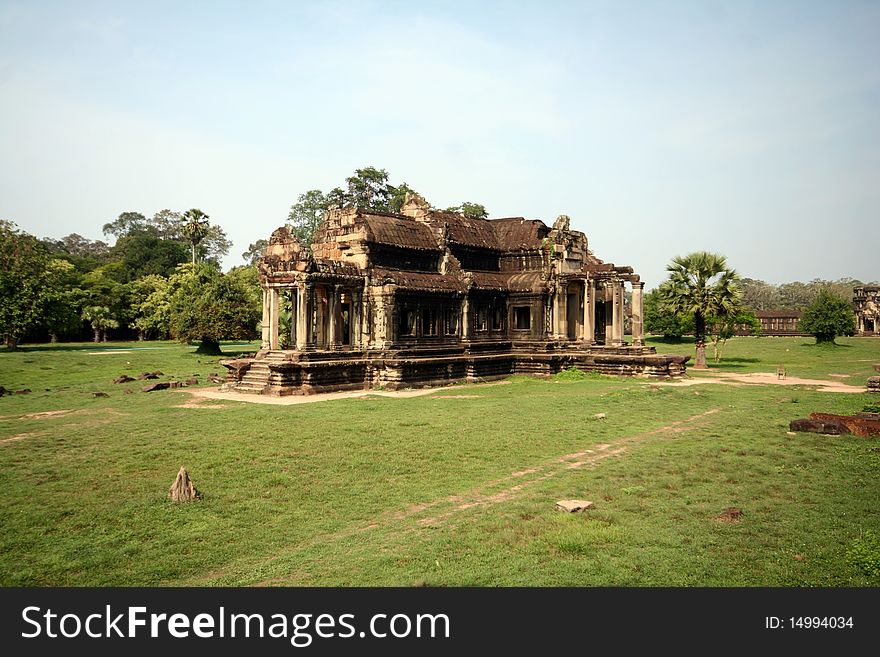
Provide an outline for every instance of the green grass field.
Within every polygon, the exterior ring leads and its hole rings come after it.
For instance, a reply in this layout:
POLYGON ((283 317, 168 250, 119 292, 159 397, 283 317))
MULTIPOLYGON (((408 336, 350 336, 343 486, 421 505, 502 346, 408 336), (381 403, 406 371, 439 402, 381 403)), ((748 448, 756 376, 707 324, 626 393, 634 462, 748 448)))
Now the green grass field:
MULTIPOLYGON (((452 386, 427 396, 403 398, 370 397, 294 405, 266 405, 223 400, 194 403, 188 391, 139 392, 143 383, 112 384, 117 375, 162 370, 164 379, 223 372, 216 359, 195 355, 193 347, 162 343, 56 345, 0 353, 0 386, 32 393, 0 397, 0 585, 409 585, 880 586, 880 440, 787 433, 788 421, 814 411, 853 413, 877 396, 822 392, 809 387, 717 384, 662 386, 639 380, 564 374, 545 380, 516 377, 502 386, 452 386), (174 506, 165 497, 180 465, 185 465, 205 498, 195 503, 174 506), (568 498, 594 500, 596 509, 572 515, 554 511, 555 501, 568 498), (740 522, 727 522, 717 516, 730 506, 744 511, 740 522)), ((843 338, 837 348, 815 347, 805 338, 739 338, 728 343, 719 371, 772 373, 781 362, 790 376, 835 380, 863 387, 880 357, 880 338, 843 338)), ((658 352, 689 353, 693 345, 657 344, 658 352)), ((255 349, 255 345, 223 345, 229 355, 255 349)))

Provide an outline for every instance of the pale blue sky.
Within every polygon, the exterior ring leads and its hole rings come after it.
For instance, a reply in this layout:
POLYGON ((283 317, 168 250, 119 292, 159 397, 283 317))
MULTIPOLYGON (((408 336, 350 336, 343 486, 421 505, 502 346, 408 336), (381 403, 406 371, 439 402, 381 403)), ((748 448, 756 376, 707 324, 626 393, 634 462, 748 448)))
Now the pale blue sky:
POLYGON ((284 222, 290 204, 305 190, 337 186, 359 166, 386 167, 395 183, 406 181, 438 207, 469 200, 486 204, 491 216, 524 216, 548 221, 565 212, 603 260, 634 266, 651 288, 659 283, 671 257, 695 250, 718 250, 744 275, 775 282, 851 276, 865 280, 880 279, 878 225, 880 201, 880 2, 739 1, 660 2, 14 2, 0 0, 0 216, 41 237, 75 232, 101 239, 101 226, 123 211, 202 208, 235 240, 226 266, 241 263, 240 252, 284 222))

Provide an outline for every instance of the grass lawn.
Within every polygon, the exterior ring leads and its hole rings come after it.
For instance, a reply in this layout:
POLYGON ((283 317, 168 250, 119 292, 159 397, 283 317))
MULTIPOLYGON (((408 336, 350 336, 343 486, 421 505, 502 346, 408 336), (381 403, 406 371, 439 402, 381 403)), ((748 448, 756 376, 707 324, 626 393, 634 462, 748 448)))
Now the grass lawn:
MULTIPOLYGON (((411 585, 880 586, 880 442, 875 438, 787 435, 788 421, 815 411, 853 414, 877 396, 823 392, 804 386, 707 384, 666 386, 635 379, 563 374, 547 380, 515 377, 502 386, 452 386, 427 396, 404 398, 367 397, 293 405, 266 405, 223 400, 194 403, 186 390, 139 392, 143 382, 111 384, 117 375, 162 370, 164 379, 223 372, 216 358, 195 355, 194 347, 160 342, 59 345, 0 352, 0 386, 32 393, 0 397, 0 585, 411 585), (173 505, 165 497, 180 465, 185 465, 205 498, 195 504, 173 505), (554 511, 555 501, 570 498, 594 500, 596 509, 575 515, 554 511), (735 523, 717 517, 730 506, 745 514, 735 523)), ((781 362, 790 376, 835 380, 863 387, 880 357, 880 338, 843 338, 839 347, 815 347, 805 338, 738 338, 728 342, 719 371, 773 373, 781 362)), ((691 353, 692 344, 655 344, 661 353, 691 353)), ((223 345, 229 355, 254 350, 257 345, 223 345)))

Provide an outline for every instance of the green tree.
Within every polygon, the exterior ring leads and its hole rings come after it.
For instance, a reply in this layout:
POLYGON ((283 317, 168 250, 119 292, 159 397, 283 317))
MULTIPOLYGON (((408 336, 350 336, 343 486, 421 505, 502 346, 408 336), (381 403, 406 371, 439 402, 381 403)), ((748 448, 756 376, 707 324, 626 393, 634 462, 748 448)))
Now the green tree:
POLYGON ((320 190, 314 189, 301 194, 294 205, 290 208, 287 225, 300 242, 306 247, 310 246, 319 223, 332 203, 330 199, 320 190))
POLYGON ((177 272, 168 279, 167 285, 151 294, 140 306, 143 326, 166 327, 172 338, 187 342, 200 341, 198 352, 215 355, 220 354, 219 341, 225 339, 251 339, 256 336, 256 327, 260 317, 259 299, 245 282, 246 274, 223 275, 217 268, 207 264, 194 265, 188 264, 179 266, 177 272))
POLYGON ((182 228, 183 235, 189 240, 192 248, 192 264, 196 265, 196 247, 207 237, 210 227, 209 220, 209 216, 201 210, 197 208, 192 208, 184 213, 183 218, 184 224, 182 228))
POLYGON ((68 335, 77 333, 82 327, 79 309, 85 294, 78 286, 79 276, 74 265, 66 260, 58 258, 52 258, 48 262, 42 277, 44 301, 40 324, 49 334, 52 342, 58 342, 58 335, 68 335))
POLYGON ((813 335, 818 343, 834 344, 836 336, 851 335, 855 330, 855 319, 852 307, 849 301, 834 294, 830 291, 823 289, 817 295, 815 299, 805 310, 799 324, 800 330, 813 335))
POLYGON ((680 316, 663 306, 658 290, 653 290, 644 295, 643 304, 644 325, 647 332, 656 335, 662 335, 665 339, 679 341, 684 334, 693 332, 693 316, 680 316))
POLYGON ((242 253, 242 257, 248 265, 255 265, 262 256, 265 249, 268 244, 268 240, 264 239, 260 239, 255 242, 248 245, 248 249, 242 253))
POLYGON ((394 189, 388 182, 388 174, 386 170, 373 167, 365 167, 356 170, 352 176, 346 178, 346 192, 348 200, 347 205, 383 212, 391 212, 390 202, 394 194, 394 189))
POLYGON ((119 266, 119 282, 129 282, 146 275, 157 275, 168 276, 174 272, 178 264, 186 262, 189 258, 187 245, 183 241, 162 239, 156 235, 147 233, 137 233, 119 237, 111 251, 119 266))
POLYGON ((484 206, 480 204, 465 201, 459 205, 447 208, 447 211, 459 213, 469 218, 482 219, 488 218, 488 212, 484 206))
POLYGON ((107 341, 108 331, 119 327, 119 322, 112 315, 109 306, 91 305, 83 308, 82 313, 82 319, 88 322, 91 326, 93 333, 93 342, 107 341))
POLYGON ((706 252, 695 252, 685 256, 676 256, 667 268, 670 273, 669 278, 658 288, 663 305, 672 312, 681 317, 692 316, 694 321, 694 328, 696 356, 694 367, 698 369, 706 368, 705 342, 707 317, 722 317, 736 313, 740 307, 740 297, 737 283, 739 277, 735 270, 729 268, 725 256, 706 252))
POLYGON ((112 235, 117 238, 135 233, 152 232, 156 230, 150 226, 145 216, 138 212, 129 211, 121 213, 115 221, 103 225, 103 233, 106 235, 112 235))
POLYGON ((754 313, 743 307, 735 311, 722 316, 711 316, 707 318, 707 332, 713 345, 714 355, 714 362, 720 362, 723 349, 729 339, 737 334, 737 331, 746 331, 750 334, 757 336, 761 331, 760 321, 754 313))
POLYGON ((34 236, 19 230, 13 222, 0 220, 0 332, 5 338, 7 349, 15 349, 22 336, 39 325, 46 304, 46 288, 42 279, 49 262, 49 256, 42 244, 34 236))

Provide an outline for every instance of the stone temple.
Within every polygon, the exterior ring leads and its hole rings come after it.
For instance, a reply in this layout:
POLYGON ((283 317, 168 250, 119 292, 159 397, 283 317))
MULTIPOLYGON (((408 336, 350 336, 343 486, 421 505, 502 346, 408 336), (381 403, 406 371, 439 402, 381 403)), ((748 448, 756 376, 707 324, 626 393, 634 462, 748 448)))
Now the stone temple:
POLYGON ((880 286, 861 286, 854 288, 853 296, 853 305, 857 323, 857 335, 864 336, 880 335, 880 286))
POLYGON ((274 231, 259 265, 263 299, 262 346, 254 358, 223 362, 229 371, 227 387, 239 391, 278 395, 375 388, 388 389, 490 380, 517 374, 547 375, 569 368, 605 373, 668 377, 683 374, 688 356, 660 355, 643 343, 643 283, 631 267, 608 264, 592 255, 585 234, 570 229, 568 216, 560 216, 551 228, 541 221, 520 218, 480 219, 432 209, 422 197, 409 195, 399 215, 360 209, 330 209, 320 224, 311 249, 304 248, 285 226, 274 231), (631 312, 626 313, 625 285, 631 285, 631 312), (631 327, 631 342, 624 337, 625 314, 631 327))

